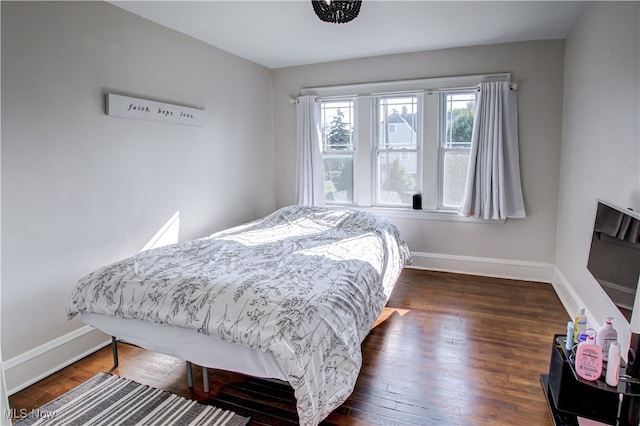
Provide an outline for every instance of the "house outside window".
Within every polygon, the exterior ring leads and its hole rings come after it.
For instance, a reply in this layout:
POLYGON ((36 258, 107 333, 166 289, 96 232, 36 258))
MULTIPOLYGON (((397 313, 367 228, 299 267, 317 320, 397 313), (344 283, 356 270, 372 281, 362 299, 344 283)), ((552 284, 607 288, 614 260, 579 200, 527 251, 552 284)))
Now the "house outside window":
POLYGON ((419 150, 422 138, 422 134, 419 123, 421 114, 421 106, 422 94, 376 97, 378 131, 376 137, 375 162, 375 204, 380 205, 407 206, 412 203, 413 194, 419 192, 421 187, 420 172, 419 150))

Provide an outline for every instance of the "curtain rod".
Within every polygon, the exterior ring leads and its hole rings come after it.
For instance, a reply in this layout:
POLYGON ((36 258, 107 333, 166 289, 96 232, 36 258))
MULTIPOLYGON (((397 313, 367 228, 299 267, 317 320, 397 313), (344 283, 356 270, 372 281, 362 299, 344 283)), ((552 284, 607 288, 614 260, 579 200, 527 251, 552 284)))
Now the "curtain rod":
MULTIPOLYGON (((359 95, 345 95, 323 96, 316 96, 315 98, 316 102, 325 99, 362 98, 369 98, 378 96, 402 94, 410 94, 421 93, 432 94, 447 91, 480 90, 479 83, 478 85, 463 87, 436 88, 432 89, 418 90, 401 91, 383 92, 359 95)), ((518 90, 518 83, 510 83, 509 90, 518 90)), ((297 103, 299 98, 299 97, 289 99, 291 103, 297 103)))

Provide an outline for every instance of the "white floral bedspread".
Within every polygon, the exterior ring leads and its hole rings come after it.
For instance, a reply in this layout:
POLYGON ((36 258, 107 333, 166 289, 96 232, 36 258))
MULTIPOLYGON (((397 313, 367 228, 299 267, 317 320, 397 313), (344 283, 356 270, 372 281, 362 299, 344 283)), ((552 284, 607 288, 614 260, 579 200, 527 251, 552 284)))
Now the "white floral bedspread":
POLYGON ((95 271, 78 281, 67 306, 67 315, 70 319, 80 311, 156 322, 186 328, 273 354, 287 375, 295 393, 299 418, 301 425, 315 425, 346 400, 352 392, 361 367, 361 343, 386 303, 400 271, 410 260, 408 247, 396 227, 385 219, 357 210, 335 210, 305 206, 284 207, 262 219, 199 239, 147 251, 95 271))

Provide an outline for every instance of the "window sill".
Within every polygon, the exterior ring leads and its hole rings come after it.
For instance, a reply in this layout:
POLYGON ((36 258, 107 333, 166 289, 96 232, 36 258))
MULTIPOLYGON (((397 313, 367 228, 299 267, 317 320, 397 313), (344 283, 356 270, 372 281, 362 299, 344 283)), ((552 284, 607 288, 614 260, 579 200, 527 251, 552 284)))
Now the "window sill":
MULTIPOLYGON (((484 220, 479 218, 460 216, 455 212, 431 210, 415 210, 408 208, 378 207, 372 207, 352 206, 355 208, 373 213, 390 219, 397 218, 404 219, 427 220, 474 223, 495 224, 504 224, 507 219, 497 220, 484 220)), ((336 205, 335 207, 340 207, 336 205)))

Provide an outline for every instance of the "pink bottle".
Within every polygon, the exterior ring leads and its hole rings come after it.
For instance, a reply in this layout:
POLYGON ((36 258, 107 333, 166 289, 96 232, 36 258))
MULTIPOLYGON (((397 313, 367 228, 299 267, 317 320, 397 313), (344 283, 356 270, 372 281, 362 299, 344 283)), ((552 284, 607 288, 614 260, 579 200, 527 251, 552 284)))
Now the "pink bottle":
POLYGON ((596 380, 601 376, 603 363, 602 350, 596 343, 593 335, 588 335, 586 340, 579 344, 577 349, 575 361, 575 368, 578 375, 585 380, 596 380))

